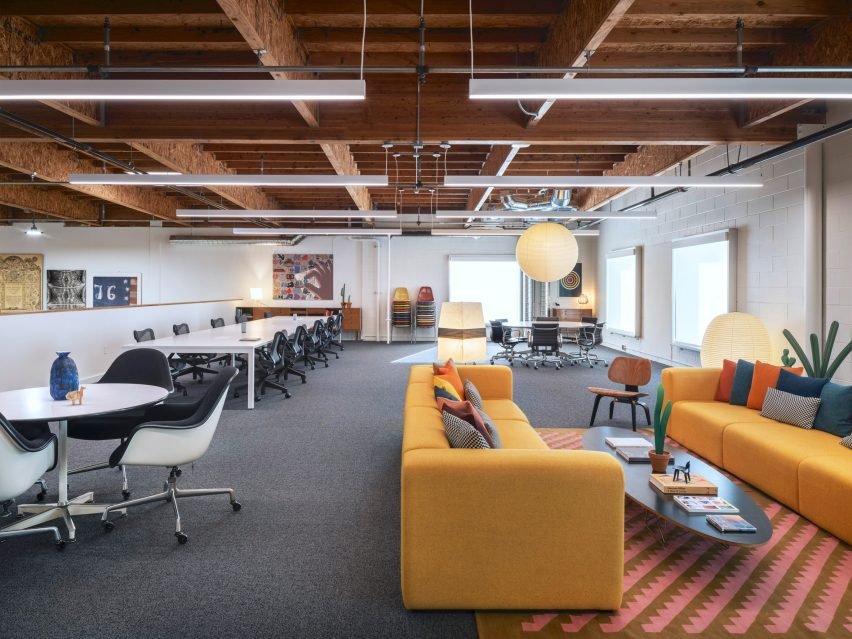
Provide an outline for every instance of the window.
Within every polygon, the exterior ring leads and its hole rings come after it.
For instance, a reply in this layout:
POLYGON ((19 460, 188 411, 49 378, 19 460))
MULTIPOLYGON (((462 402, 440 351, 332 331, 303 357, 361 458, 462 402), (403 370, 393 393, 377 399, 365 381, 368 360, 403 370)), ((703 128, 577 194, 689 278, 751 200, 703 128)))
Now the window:
POLYGON ((482 302, 485 321, 504 318, 513 322, 520 320, 521 311, 521 272, 513 255, 475 256, 449 256, 449 301, 459 301, 482 302))
POLYGON ((606 261, 606 283, 605 296, 607 329, 615 333, 636 337, 640 336, 641 274, 641 246, 617 251, 608 254, 606 261))
POLYGON ((735 229, 687 238, 673 242, 672 253, 673 342, 677 346, 693 349, 699 349, 705 331, 712 318, 728 312, 735 306, 735 229))

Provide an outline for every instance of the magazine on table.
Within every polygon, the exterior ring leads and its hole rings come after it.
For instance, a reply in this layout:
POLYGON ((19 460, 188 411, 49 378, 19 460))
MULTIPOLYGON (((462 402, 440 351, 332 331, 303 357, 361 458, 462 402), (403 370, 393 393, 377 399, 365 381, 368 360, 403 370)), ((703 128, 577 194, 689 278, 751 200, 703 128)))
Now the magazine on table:
POLYGON ((707 522, 715 528, 724 533, 756 533, 758 529, 739 515, 706 515, 707 522))
POLYGON ((729 514, 735 514, 739 512, 739 509, 725 499, 717 496, 706 496, 675 495, 674 500, 679 506, 691 514, 698 513, 729 514))
POLYGON ((640 437, 606 437, 605 441, 611 448, 634 447, 639 447, 650 448, 654 445, 649 441, 640 437))

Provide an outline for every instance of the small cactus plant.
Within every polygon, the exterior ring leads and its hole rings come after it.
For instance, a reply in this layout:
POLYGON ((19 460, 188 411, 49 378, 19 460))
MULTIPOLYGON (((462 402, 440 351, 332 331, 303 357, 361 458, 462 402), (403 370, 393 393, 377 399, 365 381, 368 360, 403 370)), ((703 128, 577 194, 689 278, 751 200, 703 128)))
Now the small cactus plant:
POLYGON ((654 411, 654 420, 653 424, 654 432, 654 452, 661 456, 665 451, 665 439, 667 430, 667 426, 672 409, 672 405, 671 401, 667 402, 663 407, 664 397, 664 389, 661 383, 657 391, 656 405, 654 411))
POLYGON ((797 360, 796 358, 790 357, 789 349, 784 348, 781 358, 782 366, 788 367, 792 367, 796 364, 797 360))
POLYGON ((340 291, 341 303, 342 304, 346 302, 346 285, 344 284, 340 291))

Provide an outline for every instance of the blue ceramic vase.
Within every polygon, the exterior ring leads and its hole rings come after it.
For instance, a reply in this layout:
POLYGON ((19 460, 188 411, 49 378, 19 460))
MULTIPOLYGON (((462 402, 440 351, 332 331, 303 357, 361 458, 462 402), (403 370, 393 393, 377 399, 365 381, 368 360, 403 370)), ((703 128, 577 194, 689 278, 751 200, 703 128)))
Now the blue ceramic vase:
POLYGON ((69 357, 70 352, 57 352, 57 359, 52 363, 50 374, 50 394, 54 400, 60 400, 65 399, 67 393, 78 389, 79 385, 79 374, 75 361, 69 357))

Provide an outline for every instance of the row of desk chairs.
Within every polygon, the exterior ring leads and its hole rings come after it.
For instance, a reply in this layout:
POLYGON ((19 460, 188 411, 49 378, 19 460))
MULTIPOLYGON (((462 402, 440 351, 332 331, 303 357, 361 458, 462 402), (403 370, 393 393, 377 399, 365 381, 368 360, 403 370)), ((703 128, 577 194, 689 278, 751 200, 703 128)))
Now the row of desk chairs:
POLYGON ((520 332, 505 326, 507 319, 490 320, 492 341, 501 344, 503 350, 490 357, 492 364, 501 359, 506 359, 511 366, 516 358, 526 366, 532 365, 536 370, 540 363, 543 367, 551 363, 558 369, 567 364, 572 365, 585 363, 592 367, 599 362, 607 366, 607 362, 595 352, 596 347, 602 343, 602 333, 605 323, 597 321, 598 317, 584 317, 581 321, 589 326, 580 328, 576 336, 563 340, 555 319, 551 317, 537 317, 533 323, 529 337, 523 337, 520 332), (568 353, 561 351, 564 342, 577 344, 578 351, 568 353), (528 346, 527 350, 519 351, 515 350, 521 345, 528 346))

